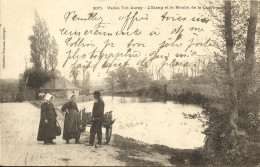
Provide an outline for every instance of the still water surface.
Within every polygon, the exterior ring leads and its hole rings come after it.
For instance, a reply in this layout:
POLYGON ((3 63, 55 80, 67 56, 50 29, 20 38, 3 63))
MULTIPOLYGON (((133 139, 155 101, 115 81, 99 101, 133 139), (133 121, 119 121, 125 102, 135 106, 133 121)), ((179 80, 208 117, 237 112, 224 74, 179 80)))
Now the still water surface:
MULTIPOLYGON (((126 137, 130 137, 137 140, 147 143, 152 144, 160 144, 175 148, 190 149, 198 147, 203 146, 204 142, 205 135, 201 133, 204 129, 201 122, 196 119, 185 119, 183 113, 188 114, 193 114, 201 112, 203 108, 193 105, 187 105, 177 104, 171 101, 163 102, 152 102, 152 100, 147 98, 127 97, 123 98, 119 97, 104 96, 103 99, 105 103, 105 112, 113 110, 113 117, 116 121, 113 126, 113 134, 117 134, 126 137)), ((91 102, 78 103, 79 108, 86 108, 88 113, 89 111, 91 113, 94 101, 89 101, 91 102)))

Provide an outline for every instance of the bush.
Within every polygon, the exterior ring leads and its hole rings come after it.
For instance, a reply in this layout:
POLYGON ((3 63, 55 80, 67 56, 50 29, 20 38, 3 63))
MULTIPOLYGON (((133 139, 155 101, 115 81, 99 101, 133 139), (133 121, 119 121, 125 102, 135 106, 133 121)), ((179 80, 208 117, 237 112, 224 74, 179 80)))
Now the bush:
POLYGON ((161 84, 154 82, 153 81, 150 86, 147 93, 148 93, 150 97, 154 100, 158 100, 162 97, 164 90, 161 84))
POLYGON ((174 98, 181 103, 186 104, 192 104, 203 105, 207 100, 207 98, 206 98, 202 95, 199 93, 193 93, 190 91, 185 92, 187 93, 182 93, 178 95, 176 95, 178 96, 174 98))
POLYGON ((222 109, 209 106, 210 105, 205 105, 205 108, 203 110, 203 114, 208 118, 208 122, 206 122, 207 129, 203 132, 206 134, 206 138, 204 150, 204 155, 209 163, 218 166, 227 166, 225 165, 239 166, 258 165, 260 158, 259 147, 256 143, 251 140, 252 136, 257 135, 257 127, 259 127, 259 121, 256 117, 257 109, 260 106, 255 103, 257 99, 253 100, 253 97, 246 99, 247 103, 240 103, 239 115, 238 124, 238 130, 246 132, 242 136, 242 134, 235 136, 231 134, 230 115, 228 106, 224 106, 227 108, 222 109), (251 105, 249 113, 244 111, 249 108, 251 105), (255 107, 251 106, 255 105, 255 107))
POLYGON ((51 79, 55 78, 55 71, 46 71, 42 69, 30 68, 24 71, 21 82, 24 82, 25 86, 28 87, 32 88, 35 92, 35 97, 37 100, 39 92, 41 87, 47 82, 51 79))
POLYGON ((194 166, 204 166, 205 164, 205 159, 203 153, 202 154, 201 150, 194 150, 191 155, 190 159, 190 163, 194 166))
POLYGON ((252 135, 254 135, 258 133, 257 130, 260 126, 260 121, 258 117, 260 105, 259 103, 260 99, 260 88, 258 91, 246 98, 245 97, 243 102, 242 100, 240 107, 239 105, 239 115, 238 126, 249 134, 252 135))

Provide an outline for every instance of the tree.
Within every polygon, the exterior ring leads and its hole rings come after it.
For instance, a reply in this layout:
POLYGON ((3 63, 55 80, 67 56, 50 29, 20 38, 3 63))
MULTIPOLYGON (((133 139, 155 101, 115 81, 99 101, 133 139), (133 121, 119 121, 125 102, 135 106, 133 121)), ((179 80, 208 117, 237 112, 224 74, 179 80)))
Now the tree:
POLYGON ((81 72, 77 69, 76 69, 72 71, 72 74, 73 78, 72 83, 76 86, 78 86, 78 82, 77 78, 80 73, 81 72))
POLYGON ((50 70, 55 70, 58 64, 57 58, 58 52, 58 44, 56 42, 55 38, 52 36, 50 47, 50 51, 48 59, 48 63, 50 70))
POLYGON ((121 93, 125 94, 125 92, 127 88, 128 83, 129 81, 128 82, 129 75, 126 68, 124 67, 119 67, 116 71, 116 81, 118 84, 121 90, 121 93))
POLYGON ((105 79, 106 83, 107 82, 109 89, 112 94, 114 94, 116 83, 116 78, 117 80, 116 73, 115 71, 111 71, 108 73, 108 77, 106 78, 105 79))
POLYGON ((225 7, 224 5, 225 13, 225 38, 226 42, 227 58, 228 71, 229 81, 229 87, 230 93, 229 91, 230 108, 230 123, 232 128, 232 132, 235 136, 237 133, 237 126, 236 122, 238 118, 238 109, 237 90, 235 80, 234 62, 235 58, 235 54, 233 50, 233 45, 232 30, 231 25, 232 27, 231 20, 231 2, 229 1, 225 1, 225 7))
MULTIPOLYGON (((254 77, 253 76, 256 57, 255 56, 255 51, 259 53, 259 45, 256 45, 256 41, 259 41, 259 36, 255 35, 260 32, 257 22, 259 11, 258 6, 260 2, 254 1, 232 1, 224 0, 222 4, 218 4, 224 6, 223 10, 216 14, 213 10, 210 11, 213 21, 215 21, 215 33, 218 37, 215 42, 216 46, 219 50, 216 56, 217 67, 212 69, 212 77, 216 81, 216 85, 219 90, 223 92, 223 97, 224 109, 217 109, 213 107, 208 107, 207 115, 209 118, 208 124, 209 126, 207 130, 209 135, 206 141, 206 146, 208 146, 214 150, 214 155, 221 159, 225 163, 235 165, 251 161, 252 154, 249 150, 248 143, 250 143, 247 135, 252 135, 260 124, 259 120, 256 115, 258 114, 259 106, 258 102, 260 97, 252 88, 254 87, 253 81, 254 77), (252 119, 251 114, 255 115, 252 119)), ((212 4, 217 5, 218 2, 214 1, 212 4)), ((210 70, 208 70, 207 74, 208 76, 210 70)))
POLYGON ((90 82, 89 83, 90 79, 90 75, 88 70, 86 74, 86 68, 81 69, 83 70, 83 77, 82 90, 83 94, 89 94, 90 82))
POLYGON ((40 31, 40 48, 43 58, 44 70, 47 71, 49 66, 48 60, 50 55, 50 49, 51 51, 50 47, 51 43, 50 39, 50 35, 47 25, 46 21, 42 19, 42 25, 43 26, 39 27, 40 31))
POLYGON ((129 87, 127 86, 131 86, 131 90, 136 92, 136 89, 141 87, 142 91, 143 91, 145 87, 148 88, 150 83, 151 83, 152 79, 149 74, 146 70, 146 68, 140 67, 139 70, 134 69, 136 68, 130 67, 126 68, 124 67, 120 67, 115 70, 116 71, 111 71, 108 73, 108 77, 104 79, 109 87, 111 93, 112 92, 113 93, 116 87, 119 87, 121 91, 121 93, 125 94, 125 92, 129 87))
POLYGON ((23 80, 25 84, 26 87, 29 87, 35 90, 36 99, 37 99, 40 92, 40 87, 42 87, 45 83, 51 79, 55 78, 55 73, 54 73, 50 71, 46 72, 45 70, 41 69, 37 69, 33 67, 31 68, 26 69, 23 75, 23 80))
POLYGON ((40 18, 39 14, 35 10, 35 25, 32 27, 33 31, 33 35, 30 35, 28 39, 30 40, 31 44, 30 43, 31 52, 31 56, 30 61, 32 62, 35 69, 39 69, 43 68, 45 71, 50 70, 55 70, 55 69, 57 65, 58 46, 56 42, 54 37, 51 38, 47 24, 45 20, 40 18))
POLYGON ((251 91, 249 91, 253 86, 253 72, 255 61, 255 40, 257 23, 258 13, 258 1, 250 1, 250 8, 244 8, 240 11, 236 11, 239 6, 248 6, 244 4, 246 2, 241 2, 237 4, 233 3, 233 5, 231 1, 224 1, 224 14, 225 18, 224 23, 224 27, 218 26, 220 30, 224 29, 224 40, 226 44, 226 49, 220 49, 222 52, 227 54, 227 73, 229 90, 230 110, 230 119, 231 127, 233 127, 233 133, 237 135, 237 129, 238 111, 240 106, 244 104, 238 102, 238 99, 246 99, 248 98, 247 94, 251 91), (240 88, 240 93, 238 98, 238 94, 237 84, 240 88), (249 18, 245 17, 245 13, 249 15, 249 18), (243 14, 243 17, 238 17, 243 14), (243 73, 244 77, 241 76, 243 73), (236 53, 234 50, 235 47, 236 53))
POLYGON ((85 78, 86 94, 89 94, 90 86, 90 74, 88 70, 85 78))
POLYGON ((86 94, 86 85, 85 81, 86 73, 85 75, 86 69, 84 68, 82 69, 83 73, 83 78, 82 82, 83 80, 82 85, 82 90, 83 94, 86 94))
POLYGON ((23 78, 26 84, 26 86, 30 87, 35 90, 36 99, 37 98, 41 87, 48 81, 53 78, 55 78, 56 75, 60 75, 60 73, 56 68, 58 63, 57 60, 58 50, 58 46, 56 42, 54 37, 51 38, 47 24, 45 20, 40 18, 39 14, 35 10, 35 25, 32 27, 33 31, 33 35, 30 35, 29 37, 31 53, 30 61, 33 65, 33 67, 25 70, 23 74, 23 78))
POLYGON ((130 86, 131 86, 132 92, 137 90, 136 89, 136 88, 138 84, 138 71, 134 68, 132 67, 128 67, 130 68, 127 68, 129 75, 129 80, 128 78, 129 82, 130 86))
MULTIPOLYGON (((147 73, 146 68, 142 67, 139 67, 138 72, 138 82, 142 89, 148 85, 146 84, 149 84, 152 79, 150 78, 148 72, 147 73)), ((158 75, 161 76, 161 75, 162 74, 158 75)), ((160 79, 159 77, 158 80, 160 79)), ((159 71, 158 73, 160 73, 159 71)))
POLYGON ((245 74, 245 82, 246 80, 245 91, 246 97, 248 97, 247 95, 252 93, 253 83, 252 83, 254 79, 253 77, 253 73, 255 61, 255 45, 256 33, 257 21, 259 21, 258 18, 258 13, 259 9, 258 8, 259 2, 257 1, 250 1, 250 16, 248 22, 249 22, 248 27, 246 44, 245 55, 245 71, 244 76, 245 74))

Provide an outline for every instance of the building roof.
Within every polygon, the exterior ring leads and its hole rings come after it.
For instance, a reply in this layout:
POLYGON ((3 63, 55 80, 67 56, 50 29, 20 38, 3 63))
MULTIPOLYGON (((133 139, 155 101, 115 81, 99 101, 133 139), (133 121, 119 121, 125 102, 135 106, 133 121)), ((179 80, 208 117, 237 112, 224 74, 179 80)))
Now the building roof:
POLYGON ((79 88, 75 86, 75 85, 65 78, 63 77, 58 77, 54 79, 52 79, 46 83, 41 87, 41 90, 79 90, 79 88))

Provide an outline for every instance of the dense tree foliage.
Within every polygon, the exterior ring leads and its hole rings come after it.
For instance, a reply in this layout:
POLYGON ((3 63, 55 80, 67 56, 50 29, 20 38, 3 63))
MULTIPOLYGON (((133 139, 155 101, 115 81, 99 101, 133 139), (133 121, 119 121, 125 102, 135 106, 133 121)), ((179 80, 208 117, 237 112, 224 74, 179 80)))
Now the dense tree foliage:
MULTIPOLYGON (((204 114, 209 118, 206 124, 208 127, 206 131, 207 137, 205 145, 205 155, 214 164, 219 166, 226 165, 236 165, 257 164, 259 161, 259 152, 255 139, 258 135, 258 131, 260 124, 258 116, 260 105, 256 102, 260 100, 260 96, 259 85, 256 84, 256 80, 259 79, 259 69, 255 68, 258 63, 257 58, 259 51, 259 19, 257 19, 259 14, 259 1, 224 1, 217 4, 224 7, 219 11, 209 11, 216 27, 215 34, 217 37, 215 42, 220 52, 215 53, 216 65, 216 69, 210 69, 207 75, 211 75, 214 81, 216 88, 223 94, 221 103, 217 105, 213 106, 215 100, 211 101, 208 106, 205 106, 204 114)), ((218 2, 213 1, 212 4, 216 5, 218 2)))
POLYGON ((33 35, 29 35, 29 39, 31 43, 30 45, 31 51, 31 56, 30 61, 32 62, 35 69, 39 69, 43 68, 45 71, 50 70, 55 70, 57 65, 58 46, 55 39, 49 32, 46 21, 43 19, 41 19, 36 10, 35 13, 35 25, 32 27, 33 31, 33 35))
POLYGON ((119 89, 121 93, 125 94, 126 91, 129 91, 136 92, 137 89, 143 89, 148 87, 152 79, 150 77, 147 71, 143 68, 139 68, 138 70, 132 67, 124 68, 126 67, 121 67, 113 71, 112 71, 108 73, 108 77, 105 80, 109 88, 111 93, 115 92, 116 88, 118 91, 119 89))

